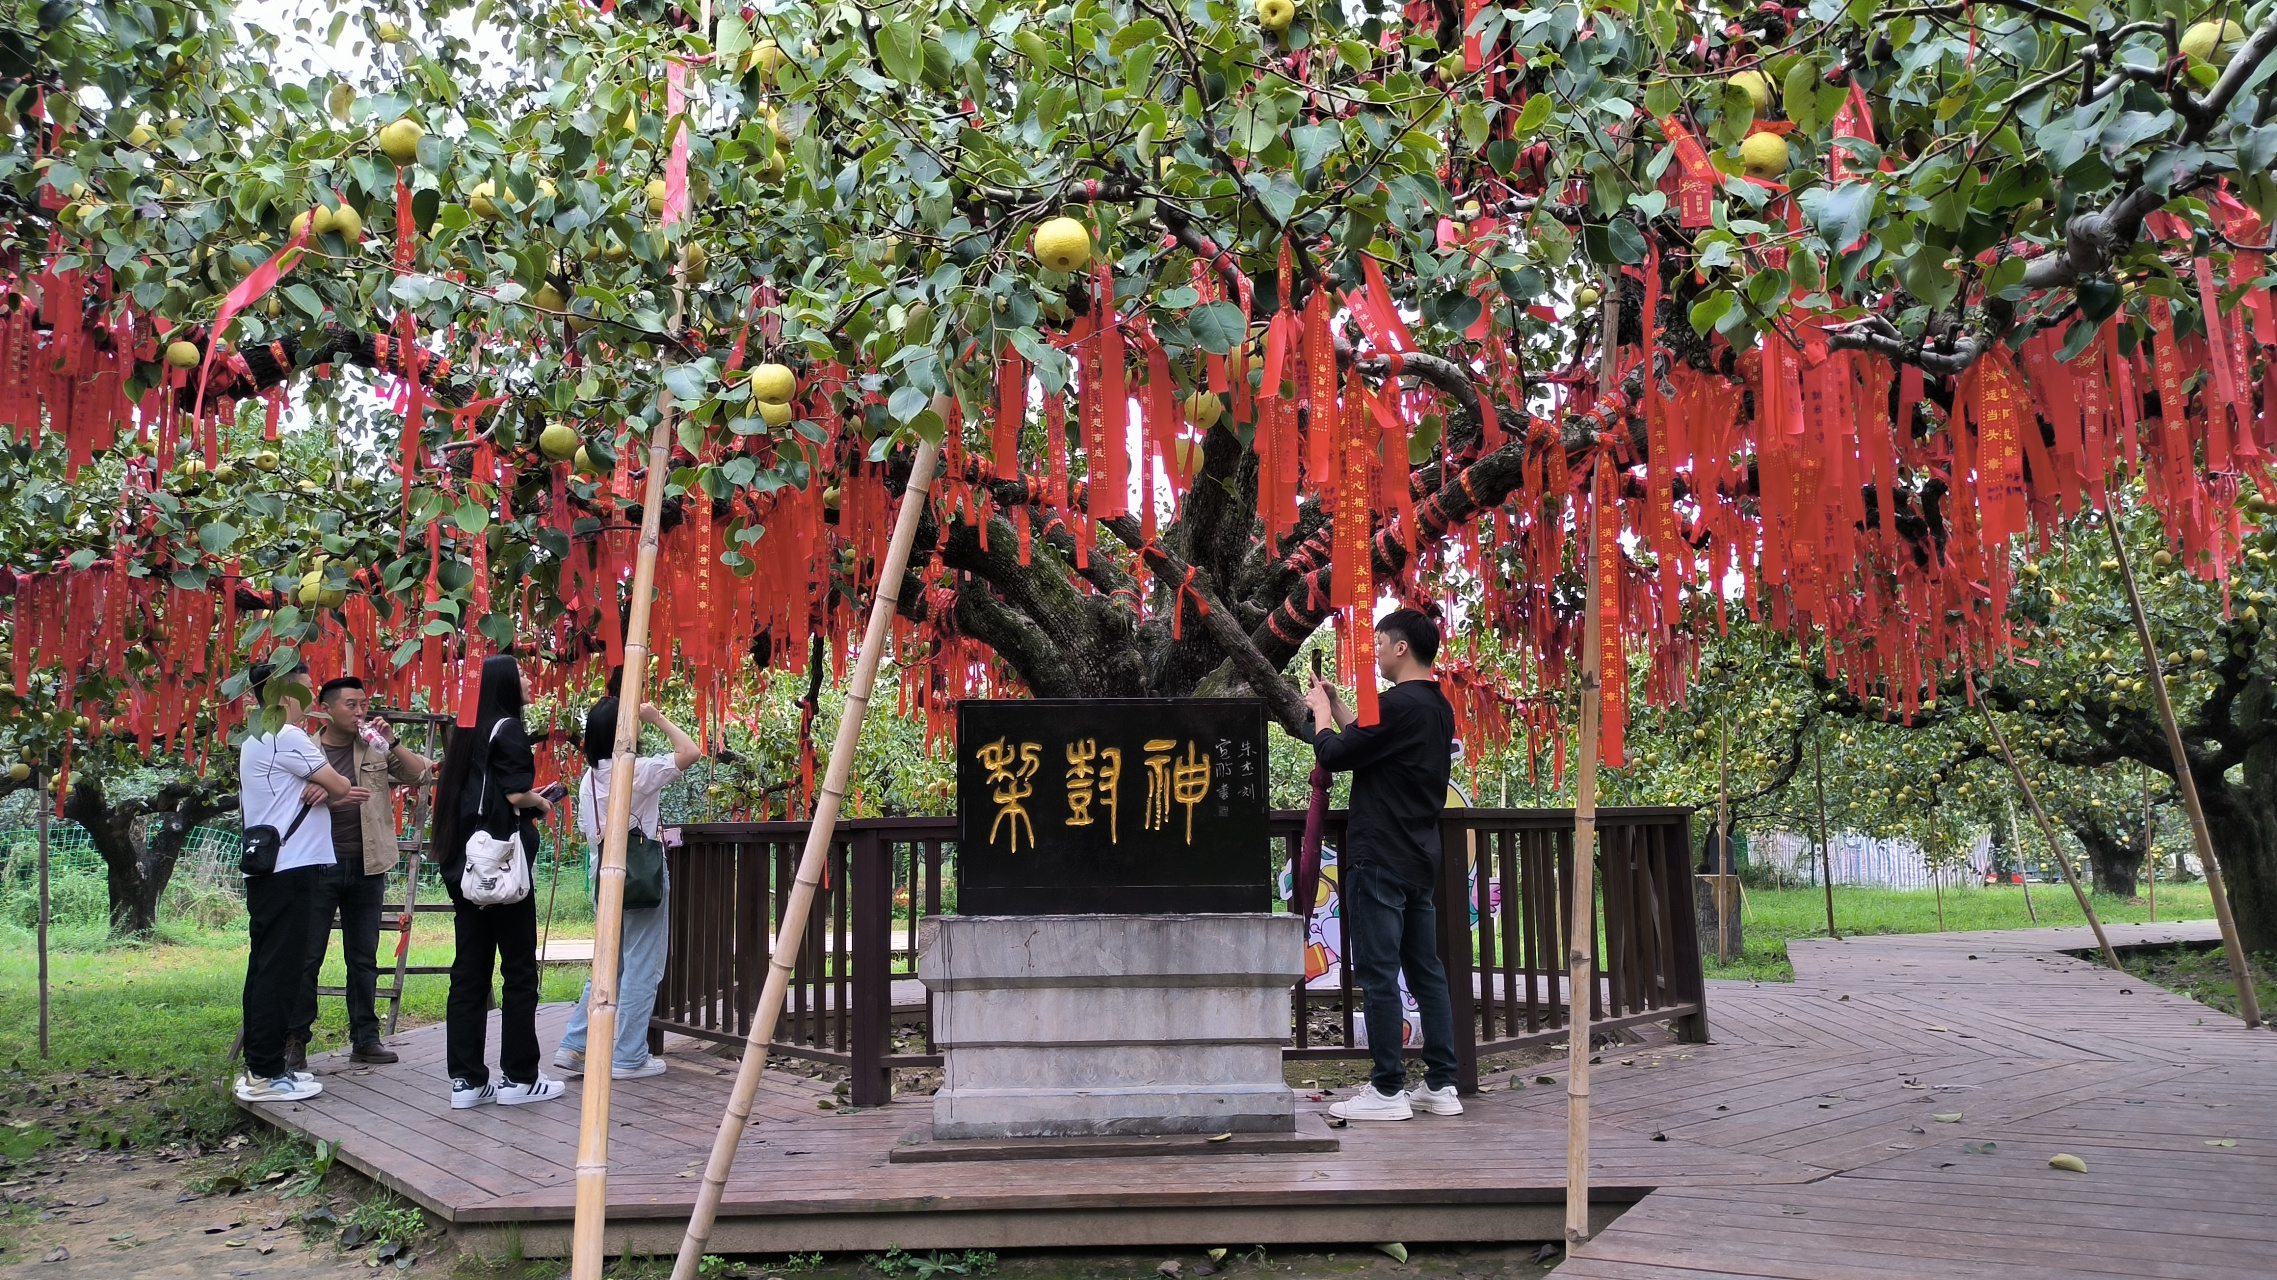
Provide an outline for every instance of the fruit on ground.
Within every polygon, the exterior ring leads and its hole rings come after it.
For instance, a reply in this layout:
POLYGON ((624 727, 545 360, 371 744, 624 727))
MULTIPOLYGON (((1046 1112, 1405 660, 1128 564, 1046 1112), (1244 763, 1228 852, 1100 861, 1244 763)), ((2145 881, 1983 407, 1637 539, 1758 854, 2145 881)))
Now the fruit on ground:
POLYGON ((1035 232, 1032 246, 1036 259, 1048 269, 1061 272, 1079 271, 1088 264, 1091 256, 1090 235, 1084 224, 1071 217, 1061 216, 1045 221, 1035 232))
POLYGON ((1295 15, 1294 0, 1257 0, 1256 13, 1260 26, 1271 31, 1282 31, 1290 26, 1295 15))
POLYGON ((763 404, 788 404, 796 392, 796 377, 787 366, 777 363, 765 363, 754 369, 751 376, 752 396, 763 404))
POLYGON ((186 340, 177 340, 168 344, 165 351, 165 357, 168 364, 176 368, 189 369, 197 367, 202 358, 202 353, 196 345, 186 340))
POLYGON ((2180 40, 2181 52, 2196 60, 2207 63, 2217 68, 2225 67, 2249 33, 2235 21, 2224 20, 2220 22, 2206 21, 2191 25, 2180 40))
POLYGON ((1768 111, 1772 100, 1772 85, 1767 75, 1761 69, 1751 68, 1739 72, 1730 77, 1727 83, 1741 88, 1751 100, 1755 114, 1760 116, 1768 111))
POLYGON ((769 426, 776 427, 786 426, 793 418, 793 410, 788 403, 761 401, 758 406, 760 416, 769 426))
POLYGON ((541 452, 548 460, 557 462, 575 457, 583 452, 583 442, 575 430, 558 421, 550 424, 541 432, 538 441, 541 452))
POLYGON ((405 117, 385 126, 379 133, 379 148, 399 166, 411 164, 416 160, 418 143, 426 131, 415 121, 405 117))
POLYGON ((1197 391, 1186 397, 1184 408, 1187 419, 1198 430, 1206 432, 1217 424, 1223 416, 1224 408, 1223 402, 1217 395, 1202 391, 1197 391))
POLYGON ((1785 174, 1788 164, 1788 148, 1784 136, 1771 133, 1758 133, 1749 136, 1741 145, 1741 157, 1743 168, 1748 176, 1769 179, 1785 174))

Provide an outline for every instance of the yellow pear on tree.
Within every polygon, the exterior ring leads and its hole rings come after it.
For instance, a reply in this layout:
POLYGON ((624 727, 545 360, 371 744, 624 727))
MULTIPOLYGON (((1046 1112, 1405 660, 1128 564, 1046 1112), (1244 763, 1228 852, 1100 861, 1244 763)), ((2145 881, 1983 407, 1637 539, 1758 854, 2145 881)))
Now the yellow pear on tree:
POLYGON ((557 421, 548 425, 540 434, 538 443, 541 453, 550 461, 558 462, 576 457, 584 452, 582 439, 575 430, 557 421))
POLYGON ((644 188, 649 213, 653 216, 661 216, 665 209, 668 193, 665 181, 659 177, 647 181, 644 188))
POLYGON ((797 386, 795 375, 788 367, 779 363, 764 363, 753 369, 751 377, 752 396, 763 404, 787 405, 796 393, 797 386))
POLYGON ((469 209, 482 218, 495 221, 503 217, 503 212, 496 202, 496 188, 493 180, 486 179, 472 189, 467 202, 469 209))
POLYGON ((787 403, 760 401, 758 405, 760 418, 770 426, 779 427, 789 424, 793 417, 793 408, 787 403))
POLYGON ((412 164, 416 159, 418 143, 424 135, 424 128, 414 120, 402 118, 382 128, 379 135, 379 148, 399 166, 412 164))
POLYGON ((1267 30, 1278 32, 1286 30, 1293 22, 1295 11, 1293 0, 1258 0, 1255 9, 1260 26, 1267 30))
POLYGON ((1750 68, 1736 73, 1728 79, 1727 83, 1741 88, 1751 100, 1756 116, 1763 116, 1771 106, 1773 91, 1771 81, 1761 69, 1750 68))
POLYGON ((197 367, 203 356, 198 346, 186 340, 176 340, 168 344, 164 355, 168 364, 178 369, 191 369, 197 367))
POLYGON ((2224 20, 2219 22, 2207 21, 2197 23, 2188 28, 2180 42, 2181 51, 2190 58, 2207 63, 2218 69, 2226 67, 2239 45, 2246 40, 2248 32, 2235 21, 2224 20))
POLYGON ((1060 216, 1048 220, 1039 226, 1034 235, 1032 247, 1035 257, 1046 269, 1071 273, 1082 269, 1090 262, 1091 248, 1089 232, 1082 222, 1070 217, 1060 216))
POLYGON ((1788 147, 1785 138, 1778 134, 1765 132, 1750 135, 1741 145, 1741 158, 1743 169, 1748 176, 1767 179, 1776 178, 1785 173, 1788 166, 1788 147))
POLYGON ((1205 433, 1220 421, 1224 412, 1223 402, 1217 395, 1204 391, 1197 391, 1187 396, 1184 403, 1185 416, 1195 428, 1205 433))

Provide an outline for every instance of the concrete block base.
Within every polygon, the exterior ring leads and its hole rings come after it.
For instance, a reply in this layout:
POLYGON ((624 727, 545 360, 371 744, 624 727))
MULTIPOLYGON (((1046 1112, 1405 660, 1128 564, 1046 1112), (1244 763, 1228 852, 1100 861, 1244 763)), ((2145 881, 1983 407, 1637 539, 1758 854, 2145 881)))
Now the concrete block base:
POLYGON ((946 1082, 934 1099, 933 1137, 941 1140, 1294 1132, 1294 1096, 1283 1076, 1281 1049, 1291 1031, 1291 987, 1302 975, 1302 922, 1286 914, 1194 915, 950 916, 926 920, 921 928, 919 974, 935 998, 935 1039, 944 1057, 946 1082))

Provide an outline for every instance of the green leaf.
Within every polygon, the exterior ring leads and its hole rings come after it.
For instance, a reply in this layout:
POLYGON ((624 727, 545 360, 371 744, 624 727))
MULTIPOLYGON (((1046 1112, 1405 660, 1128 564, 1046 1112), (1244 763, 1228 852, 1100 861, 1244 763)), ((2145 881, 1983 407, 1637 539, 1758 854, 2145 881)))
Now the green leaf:
POLYGON ((1688 319, 1695 332, 1704 338, 1715 328, 1718 320, 1736 305, 1736 298, 1730 290, 1720 289, 1705 294, 1696 301, 1689 310, 1688 319))
POLYGON ((705 398, 709 382, 704 370, 698 365, 684 364, 668 368, 663 375, 664 386, 678 399, 686 404, 693 404, 705 398))
POLYGON ((885 21, 876 32, 876 45, 879 57, 889 74, 906 84, 919 84, 922 79, 924 67, 919 29, 904 18, 896 17, 885 21))
POLYGON ((1529 137, 1540 129, 1550 118, 1555 104, 1550 94, 1543 92, 1532 95, 1519 113, 1513 125, 1513 135, 1517 137, 1529 137))
POLYGON ((931 397, 925 392, 915 387, 905 385, 898 388, 892 393, 887 406, 890 415, 898 423, 909 423, 928 408, 931 397))
POLYGON ((1654 80, 1647 88, 1644 101, 1647 113, 1657 120, 1673 114, 1682 104, 1681 94, 1670 80, 1654 80))
POLYGON ((242 532, 225 521, 216 519, 201 527, 198 532, 199 543, 209 554, 222 555, 237 541, 242 532))
POLYGON ((1226 354, 1234 350, 1246 337, 1240 308, 1231 302, 1216 302, 1197 308, 1189 314, 1187 324, 1197 346, 1203 351, 1214 354, 1226 354))
POLYGON ((750 30, 738 11, 732 8, 720 19, 717 35, 716 53, 720 62, 729 62, 734 60, 753 46, 750 30))

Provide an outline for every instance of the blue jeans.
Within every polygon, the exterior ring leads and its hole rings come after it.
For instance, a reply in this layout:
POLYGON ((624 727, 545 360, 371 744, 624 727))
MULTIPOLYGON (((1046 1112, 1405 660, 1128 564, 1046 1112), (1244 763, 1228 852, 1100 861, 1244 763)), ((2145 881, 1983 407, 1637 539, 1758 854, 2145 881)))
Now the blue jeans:
MULTIPOLYGON (((618 984, 618 1011, 612 1064, 618 1067, 636 1067, 646 1061, 648 1026, 665 966, 671 886, 667 877, 662 898, 656 907, 623 911, 618 984)), ((580 1052, 586 1051, 591 983, 589 979, 570 1017, 560 1048, 580 1052)))
POLYGON ((1431 887, 1414 885, 1379 865, 1360 865, 1346 870, 1340 889, 1347 958, 1362 994, 1368 1038, 1374 1061, 1371 1080, 1378 1091, 1389 1096, 1407 1087, 1402 1045, 1406 1026, 1398 979, 1403 969, 1421 1018, 1427 1084, 1434 1089, 1455 1084, 1458 1073, 1450 999, 1445 972, 1437 952, 1434 896, 1431 887))

